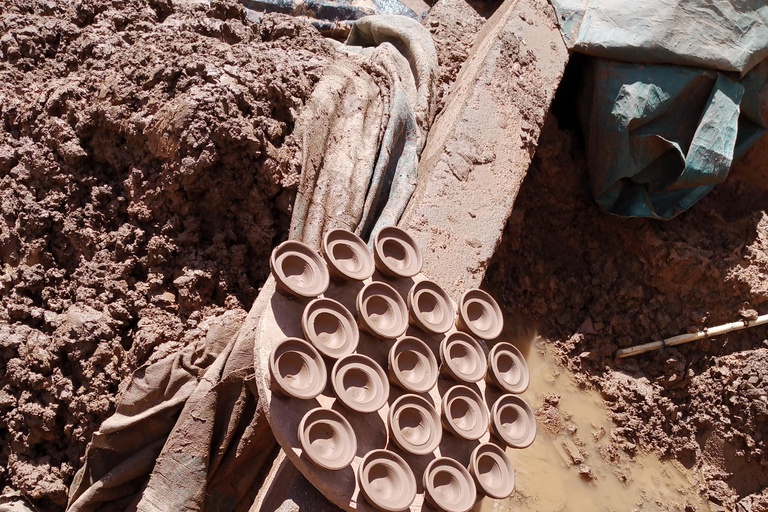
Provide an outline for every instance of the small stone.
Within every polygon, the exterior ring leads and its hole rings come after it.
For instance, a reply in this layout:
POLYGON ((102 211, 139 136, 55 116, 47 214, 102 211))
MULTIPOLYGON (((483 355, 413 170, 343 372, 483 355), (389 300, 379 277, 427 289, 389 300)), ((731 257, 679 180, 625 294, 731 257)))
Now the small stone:
POLYGON ((568 439, 563 441, 563 446, 574 465, 582 464, 585 461, 579 449, 574 442, 568 439))
POLYGON ((588 465, 584 464, 580 464, 579 467, 579 473, 581 476, 583 478, 590 481, 597 479, 592 470, 588 465))
POLYGON ((748 379, 748 383, 754 385, 755 385, 759 383, 759 379, 757 376, 753 376, 748 379))

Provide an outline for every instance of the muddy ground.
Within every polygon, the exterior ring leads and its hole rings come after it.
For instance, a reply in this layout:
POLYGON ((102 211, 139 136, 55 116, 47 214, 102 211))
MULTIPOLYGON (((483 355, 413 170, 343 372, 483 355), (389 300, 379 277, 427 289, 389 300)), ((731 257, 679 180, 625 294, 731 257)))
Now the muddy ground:
MULTIPOLYGON (((111 414, 120 383, 134 369, 204 336, 210 324, 223 318, 241 320, 268 274, 267 254, 286 234, 298 172, 291 133, 296 115, 334 54, 331 46, 310 26, 273 14, 253 23, 234 2, 184 5, 163 0, 53 2, 0 0, 0 450, 0 486, 17 488, 43 510, 62 510, 67 489, 93 431, 111 414)), ((617 425, 607 457, 629 457, 639 449, 677 459, 700 473, 702 489, 715 504, 752 503, 752 511, 767 510, 768 495, 749 497, 767 487, 768 387, 768 329, 756 329, 617 363, 611 358, 615 348, 768 312, 768 197, 736 174, 693 209, 668 223, 618 219, 599 213, 586 192, 583 147, 568 113, 550 118, 488 278, 511 312, 540 323, 564 365, 585 385, 600 389, 617 425)), ((456 0, 440 0, 424 22, 434 35, 439 54, 442 102, 493 4, 472 5, 456 0)))
POLYGON ((685 213, 668 222, 618 218, 601 212, 590 197, 583 145, 567 101, 558 101, 545 124, 534 161, 524 182, 500 246, 487 273, 488 284, 505 302, 504 306, 524 324, 539 323, 539 333, 548 338, 562 365, 572 370, 582 386, 598 388, 615 421, 612 443, 603 455, 609 458, 630 457, 640 450, 675 458, 694 471, 713 509, 732 507, 740 500, 745 510, 768 510, 768 342, 768 330, 765 326, 618 361, 613 359, 616 349, 768 313, 768 193, 743 177, 738 162, 729 179, 685 213))

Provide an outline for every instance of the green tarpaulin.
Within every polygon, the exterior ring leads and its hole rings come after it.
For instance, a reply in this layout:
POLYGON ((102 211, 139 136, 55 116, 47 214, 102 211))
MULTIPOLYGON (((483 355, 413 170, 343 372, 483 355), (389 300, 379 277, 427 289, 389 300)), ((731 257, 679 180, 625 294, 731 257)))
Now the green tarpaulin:
POLYGON ((592 192, 599 205, 613 214, 668 219, 686 210, 726 178, 732 162, 764 133, 766 125, 760 114, 758 96, 768 77, 768 3, 762 0, 649 0, 634 3, 622 0, 553 0, 564 38, 571 50, 594 56, 581 91, 579 113, 585 131, 592 192))

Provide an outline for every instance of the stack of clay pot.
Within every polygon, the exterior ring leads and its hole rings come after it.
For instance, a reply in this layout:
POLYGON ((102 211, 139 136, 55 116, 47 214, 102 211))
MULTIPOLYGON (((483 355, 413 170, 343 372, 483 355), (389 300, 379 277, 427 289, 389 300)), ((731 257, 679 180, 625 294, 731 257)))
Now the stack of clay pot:
POLYGON ((529 406, 518 395, 528 388, 529 376, 524 357, 512 344, 499 342, 487 353, 486 342, 499 337, 504 323, 498 303, 487 293, 476 288, 465 292, 457 306, 435 282, 413 279, 422 269, 422 253, 409 234, 392 226, 381 230, 373 240, 373 255, 359 236, 344 230, 330 230, 323 240, 323 257, 304 244, 288 241, 275 248, 270 263, 279 292, 307 301, 300 321, 305 339, 287 338, 273 346, 269 359, 272 392, 303 401, 325 393, 328 381, 340 408, 313 408, 303 416, 298 428, 298 440, 305 455, 317 467, 340 471, 360 456, 356 484, 366 501, 382 511, 409 510, 419 490, 414 472, 407 461, 424 457, 422 480, 424 497, 433 507, 448 512, 467 512, 473 507, 479 494, 502 500, 514 491, 514 469, 499 442, 514 449, 530 446, 536 434, 535 419, 529 406), (390 441, 386 447, 358 455, 357 437, 349 422, 350 414, 386 413, 390 441), (357 351, 362 333, 389 347, 386 372, 375 360, 357 351), (355 315, 338 301, 323 296, 331 279, 343 286, 356 286, 355 315), (474 445, 468 467, 440 453, 444 442, 474 445), (500 396, 489 410, 478 382, 482 381, 498 389, 500 396), (405 298, 391 285, 406 279, 410 287, 405 298), (390 383, 404 391, 390 401, 390 383), (438 354, 423 339, 440 341, 438 354), (498 441, 479 442, 489 431, 498 441), (436 401, 438 376, 441 380, 441 399, 436 401), (452 437, 443 439, 444 431, 452 437))

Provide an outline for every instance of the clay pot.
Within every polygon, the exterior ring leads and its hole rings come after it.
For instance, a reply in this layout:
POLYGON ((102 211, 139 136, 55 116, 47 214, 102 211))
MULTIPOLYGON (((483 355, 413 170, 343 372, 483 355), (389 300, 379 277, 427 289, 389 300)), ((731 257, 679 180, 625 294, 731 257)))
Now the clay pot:
POLYGON ((503 318, 501 310, 496 301, 485 291, 478 289, 472 289, 463 294, 459 303, 459 314, 457 320, 457 328, 483 340, 492 340, 500 336, 503 326, 503 318))
POLYGON ((351 354, 340 359, 336 362, 332 370, 331 380, 335 394, 343 405, 356 412, 365 413, 375 412, 387 402, 389 395, 389 383, 385 373, 379 364, 369 357, 361 354, 351 354))
POLYGON ((406 462, 399 455, 386 450, 381 449, 371 451, 363 458, 358 471, 358 480, 362 494, 369 503, 378 509, 389 512, 399 512, 409 508, 416 496, 417 489, 415 476, 406 462))
POLYGON ((364 241, 354 233, 344 229, 334 229, 326 233, 323 239, 323 252, 332 277, 343 280, 363 281, 371 276, 375 268, 373 256, 364 241))
POLYGON ((463 332, 454 332, 445 338, 440 345, 440 352, 441 362, 440 370, 443 375, 456 380, 467 382, 476 382, 482 379, 485 375, 487 367, 487 361, 485 353, 480 345, 475 339, 463 332))
POLYGON ((326 298, 322 298, 311 301, 305 308, 302 317, 302 328, 306 339, 312 343, 320 353, 328 357, 336 359, 354 352, 359 342, 359 330, 354 318, 344 305, 332 299, 326 298))
POLYGON ((308 411, 301 420, 298 429, 298 437, 302 448, 307 457, 315 464, 323 468, 331 470, 339 470, 349 466, 357 451, 357 442, 355 434, 349 422, 340 414, 333 410, 320 407, 308 411))
POLYGON ((520 394, 527 390, 530 378, 529 374, 529 370, 525 359, 521 353, 516 347, 509 343, 498 343, 490 350, 488 371, 486 375, 486 381, 495 385, 508 393, 520 394))
POLYGON ((491 432, 512 448, 526 448, 532 444, 536 435, 536 421, 533 411, 523 399, 515 395, 507 394, 501 396, 493 406, 491 413, 491 432))
POLYGON ((271 390, 292 397, 302 399, 310 399, 315 397, 323 391, 327 382, 327 370, 322 358, 315 348, 303 340, 296 338, 286 338, 274 346, 269 356, 269 367, 271 375, 271 390))
POLYGON ((447 457, 441 457, 430 462, 425 471, 423 484, 427 501, 441 510, 448 512, 469 512, 475 504, 477 491, 473 480, 467 469, 455 460, 447 457))
POLYGON ((408 391, 416 393, 425 393, 434 387, 438 376, 438 365, 433 352, 423 341, 417 338, 406 336, 394 344, 390 350, 388 360, 388 375, 392 383, 408 391))
POLYGON ((483 436, 488 429, 489 421, 489 414, 485 404, 477 393, 468 387, 461 385, 451 387, 444 395, 442 401, 442 423, 445 428, 459 437, 469 440, 476 440, 483 436))
POLYGON ((433 452, 440 443, 442 436, 442 430, 438 413, 429 401, 419 395, 411 394, 404 394, 391 405, 388 415, 388 421, 392 436, 397 445, 407 452, 417 455, 423 455, 433 452))
POLYGON ((514 490, 515 478, 514 467, 502 448, 492 443, 484 443, 476 447, 471 454, 469 469, 481 490, 488 496, 495 499, 504 499, 510 496, 514 490))
POLYGON ((374 258, 377 270, 388 277, 404 278, 412 277, 420 272, 423 264, 423 258, 420 250, 413 238, 406 232, 399 228, 391 226, 381 229, 374 238, 374 258))
POLYGON ((412 287, 407 297, 407 302, 411 320, 415 325, 426 332, 436 334, 442 334, 446 332, 452 327, 455 315, 452 303, 445 291, 432 281, 421 281, 412 287))
POLYGON ((270 260, 270 267, 276 281, 278 289, 286 293, 303 298, 314 298, 324 293, 329 286, 330 278, 326 264, 320 256, 312 249, 306 245, 299 242, 289 240, 281 244, 273 250, 270 260))
POLYGON ((356 303, 360 325, 365 330, 375 336, 386 339, 394 339, 402 335, 408 327, 408 315, 406 305, 399 293, 386 283, 378 282, 372 282, 362 288, 356 299, 356 303))

